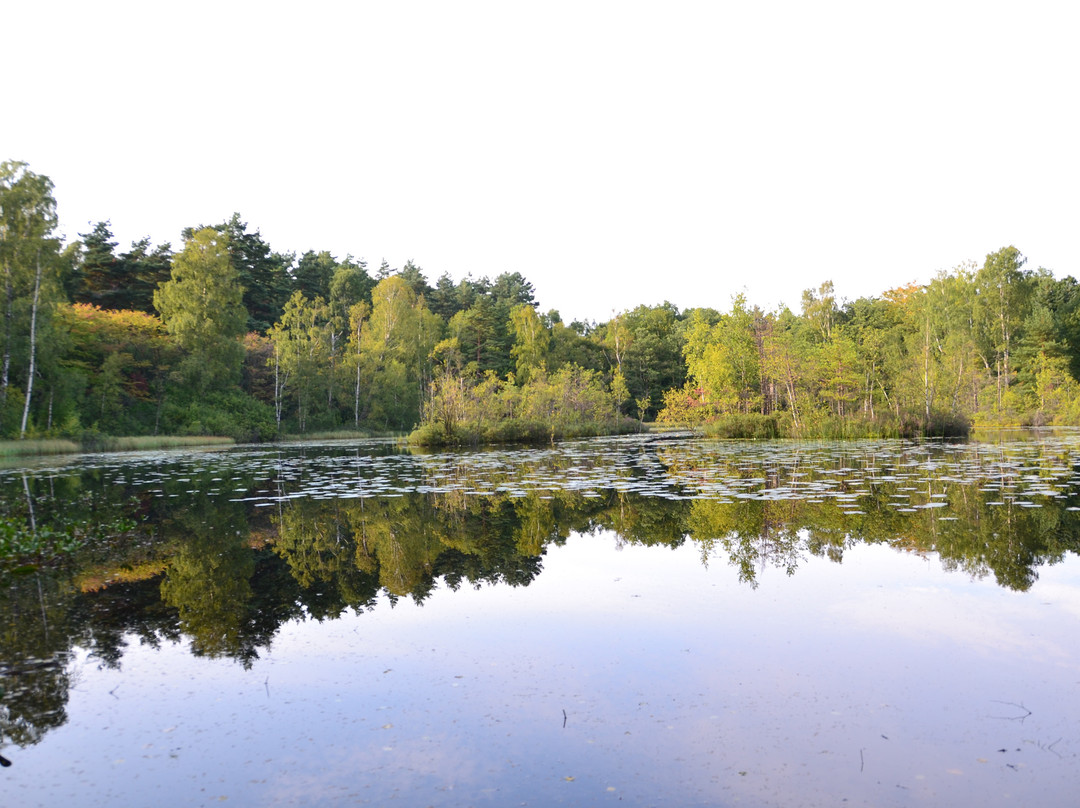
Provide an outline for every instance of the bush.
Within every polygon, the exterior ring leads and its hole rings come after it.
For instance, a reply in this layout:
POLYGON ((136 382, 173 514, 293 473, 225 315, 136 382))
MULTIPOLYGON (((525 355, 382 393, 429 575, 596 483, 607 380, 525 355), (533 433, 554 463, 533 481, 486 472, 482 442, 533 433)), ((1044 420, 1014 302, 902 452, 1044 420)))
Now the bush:
POLYGON ((613 396, 605 387, 598 372, 566 364, 551 374, 539 373, 520 388, 510 379, 503 381, 490 372, 478 379, 469 381, 448 370, 432 381, 421 425, 410 434, 409 441, 416 445, 475 445, 481 443, 543 443, 562 438, 638 432, 642 426, 636 420, 617 415, 613 396))
POLYGON ((272 407, 241 392, 235 391, 227 393, 213 394, 204 399, 192 401, 185 406, 174 404, 166 405, 164 415, 165 431, 172 434, 185 435, 206 435, 225 436, 243 442, 272 440, 276 435, 276 425, 272 407))
POLYGON ((474 446, 486 443, 548 443, 556 440, 604 435, 636 433, 640 430, 640 424, 636 419, 622 418, 617 421, 572 423, 560 425, 537 420, 510 418, 477 426, 473 425, 454 425, 448 430, 442 422, 429 422, 421 425, 408 436, 409 443, 418 446, 474 446))
POLYGON ((954 414, 945 414, 940 413, 932 415, 928 423, 924 425, 921 433, 921 437, 946 438, 967 438, 970 434, 972 427, 970 419, 954 414))
POLYGON ((737 413, 723 416, 707 424, 704 429, 705 433, 712 436, 735 439, 769 440, 789 436, 788 425, 778 412, 765 415, 758 413, 737 413))

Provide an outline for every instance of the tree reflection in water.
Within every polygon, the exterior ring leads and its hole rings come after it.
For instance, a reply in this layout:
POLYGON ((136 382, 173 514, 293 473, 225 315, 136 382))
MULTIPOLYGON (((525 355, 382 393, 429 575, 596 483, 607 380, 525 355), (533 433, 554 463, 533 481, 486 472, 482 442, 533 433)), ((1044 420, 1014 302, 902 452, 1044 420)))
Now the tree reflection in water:
POLYGON ((845 445, 753 445, 643 440, 570 444, 561 450, 411 456, 307 447, 278 455, 231 453, 168 464, 118 461, 111 466, 37 474, 24 487, 22 470, 5 481, 4 518, 17 519, 36 503, 37 524, 81 533, 81 547, 60 561, 38 558, 37 569, 18 558, 0 569, 0 730, 5 740, 27 747, 66 721, 71 657, 82 648, 102 667, 119 667, 128 643, 189 642, 192 653, 252 664, 286 621, 325 620, 375 608, 381 597, 422 602, 438 587, 526 586, 541 573, 544 554, 574 533, 610 532, 618 543, 698 547, 703 563, 730 563, 739 580, 753 586, 764 568, 794 574, 808 555, 842 563, 845 551, 859 543, 887 544, 903 552, 938 555, 946 567, 1020 591, 1031 588, 1041 565, 1057 563, 1080 546, 1076 486, 1077 448, 1071 441, 1001 446, 940 446, 879 442, 845 445))

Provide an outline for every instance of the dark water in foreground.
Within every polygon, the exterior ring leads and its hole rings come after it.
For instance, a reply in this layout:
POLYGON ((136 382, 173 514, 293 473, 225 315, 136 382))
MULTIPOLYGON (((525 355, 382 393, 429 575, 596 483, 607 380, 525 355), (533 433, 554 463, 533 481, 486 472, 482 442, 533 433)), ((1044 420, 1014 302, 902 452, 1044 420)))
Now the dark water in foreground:
POLYGON ((0 472, 6 517, 83 541, 70 564, 54 569, 0 571, 0 753, 13 764, 0 770, 3 805, 691 805, 1073 805, 1080 780, 1080 438, 1059 435, 1006 443, 933 446, 893 442, 806 445, 622 439, 580 442, 539 450, 407 455, 381 444, 106 456, 0 472))

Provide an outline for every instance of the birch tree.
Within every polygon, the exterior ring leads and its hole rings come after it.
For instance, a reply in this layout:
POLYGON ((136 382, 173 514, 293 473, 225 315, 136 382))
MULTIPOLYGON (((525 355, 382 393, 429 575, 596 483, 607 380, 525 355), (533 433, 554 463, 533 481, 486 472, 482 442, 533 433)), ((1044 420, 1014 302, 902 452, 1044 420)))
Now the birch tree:
POLYGON ((239 381, 244 349, 240 339, 245 332, 247 313, 242 302, 243 292, 229 258, 225 236, 209 227, 194 233, 173 262, 170 281, 162 285, 154 294, 154 303, 170 335, 187 354, 182 364, 182 374, 196 393, 225 388, 239 381))
POLYGON ((19 435, 24 438, 27 430, 35 378, 39 337, 47 311, 55 301, 58 287, 54 282, 59 253, 59 241, 52 235, 58 222, 52 182, 46 177, 30 171, 26 163, 14 161, 0 162, 0 281, 3 285, 2 357, 0 361, 0 431, 6 427, 2 422, 8 406, 8 397, 12 382, 12 363, 17 351, 24 349, 26 358, 26 371, 22 413, 19 435))

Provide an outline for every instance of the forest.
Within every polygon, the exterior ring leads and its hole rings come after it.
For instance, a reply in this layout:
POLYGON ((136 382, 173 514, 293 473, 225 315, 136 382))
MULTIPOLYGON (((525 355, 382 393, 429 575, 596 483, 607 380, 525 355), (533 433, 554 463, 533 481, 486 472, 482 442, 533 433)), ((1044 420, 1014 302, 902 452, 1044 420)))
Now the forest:
POLYGON ((940 274, 926 285, 912 284, 851 301, 841 298, 828 280, 803 292, 800 310, 765 311, 738 294, 723 307, 680 310, 668 302, 644 304, 600 322, 564 322, 556 310, 541 312, 532 283, 517 272, 455 281, 446 273, 433 281, 411 261, 399 268, 314 250, 298 255, 276 251, 237 213, 226 222, 183 227, 177 248, 143 239, 121 249, 105 220, 67 243, 59 237, 53 183, 23 162, 0 163, 0 272, 3 282, 0 370, 0 438, 66 438, 88 444, 103 435, 211 435, 258 441, 336 431, 411 434, 417 443, 466 443, 494 440, 543 440, 644 428, 651 423, 694 427, 720 435, 741 437, 965 434, 971 427, 1080 424, 1080 290, 1075 279, 1028 267, 1015 245, 940 274))

